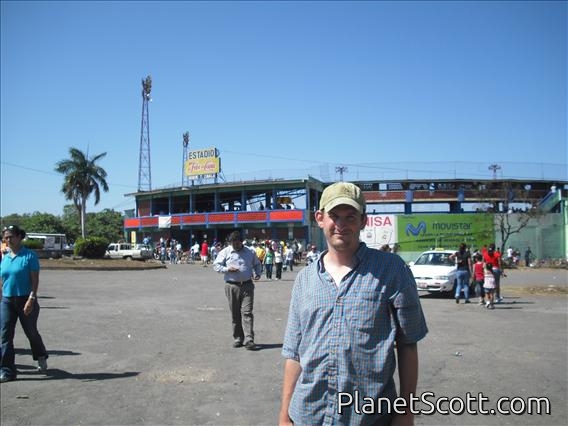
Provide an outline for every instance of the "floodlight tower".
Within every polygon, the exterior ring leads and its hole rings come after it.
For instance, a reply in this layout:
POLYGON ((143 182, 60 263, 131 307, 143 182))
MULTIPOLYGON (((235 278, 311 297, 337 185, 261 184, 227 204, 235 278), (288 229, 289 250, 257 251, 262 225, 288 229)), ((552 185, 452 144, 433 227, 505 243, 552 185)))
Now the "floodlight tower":
POLYGON ((140 139, 139 164, 138 179, 138 191, 150 191, 152 186, 151 183, 150 147, 149 119, 148 104, 151 99, 150 97, 152 82, 151 76, 147 76, 145 80, 142 80, 142 97, 143 101, 142 106, 141 132, 140 139))
POLYGON ((187 159, 188 155, 189 143, 190 137, 189 132, 185 132, 183 135, 183 151, 182 172, 182 186, 187 186, 189 183, 189 176, 186 175, 185 170, 185 163, 187 159))

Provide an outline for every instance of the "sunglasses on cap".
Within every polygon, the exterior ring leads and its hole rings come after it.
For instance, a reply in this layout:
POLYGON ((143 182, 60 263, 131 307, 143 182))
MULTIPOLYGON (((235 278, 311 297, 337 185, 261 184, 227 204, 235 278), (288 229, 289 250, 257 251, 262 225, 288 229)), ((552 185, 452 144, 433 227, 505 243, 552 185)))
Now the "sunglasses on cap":
POLYGON ((8 231, 11 232, 16 235, 21 235, 23 232, 21 228, 19 226, 15 225, 11 225, 9 226, 5 226, 2 231, 3 233, 8 231))

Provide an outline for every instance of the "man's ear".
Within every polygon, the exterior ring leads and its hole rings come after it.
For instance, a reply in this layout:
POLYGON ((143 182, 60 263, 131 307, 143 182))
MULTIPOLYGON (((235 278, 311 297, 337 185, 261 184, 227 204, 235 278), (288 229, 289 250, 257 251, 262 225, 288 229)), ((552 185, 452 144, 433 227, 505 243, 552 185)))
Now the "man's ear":
POLYGON ((365 212, 364 214, 362 214, 361 220, 362 222, 360 228, 362 230, 366 227, 367 221, 367 216, 365 212))
POLYGON ((314 217, 319 227, 323 229, 323 225, 324 211, 320 210, 318 210, 314 213, 314 217))

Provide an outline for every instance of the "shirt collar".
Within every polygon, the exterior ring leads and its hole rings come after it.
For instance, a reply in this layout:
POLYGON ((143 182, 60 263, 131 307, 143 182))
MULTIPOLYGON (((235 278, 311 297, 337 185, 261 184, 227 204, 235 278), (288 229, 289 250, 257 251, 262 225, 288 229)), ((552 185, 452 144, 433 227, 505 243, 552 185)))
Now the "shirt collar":
MULTIPOLYGON (((355 260, 356 258, 356 263, 353 268, 353 270, 357 269, 366 254, 367 254, 368 248, 364 242, 360 242, 358 247, 354 255, 355 260)), ((318 270, 321 274, 325 272, 323 261, 324 256, 330 251, 326 249, 326 250, 322 251, 318 259, 318 270)))

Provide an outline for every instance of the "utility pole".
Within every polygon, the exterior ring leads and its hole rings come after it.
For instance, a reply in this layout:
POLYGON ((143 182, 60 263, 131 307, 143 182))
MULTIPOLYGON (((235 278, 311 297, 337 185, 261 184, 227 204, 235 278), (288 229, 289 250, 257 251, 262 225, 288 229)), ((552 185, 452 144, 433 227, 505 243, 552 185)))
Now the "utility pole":
POLYGON ((335 171, 340 174, 340 181, 343 181, 343 173, 347 172, 348 170, 349 169, 345 166, 336 166, 335 171))
POLYGON ((150 191, 152 187, 151 182, 150 146, 149 117, 148 104, 151 100, 150 96, 152 84, 151 76, 147 76, 145 80, 142 80, 142 112, 141 127, 140 142, 139 159, 138 182, 138 191, 150 191))
POLYGON ((500 170, 501 170, 501 166, 500 166, 497 164, 493 164, 489 166, 488 169, 493 171, 493 179, 496 180, 497 178, 497 171, 500 170))

